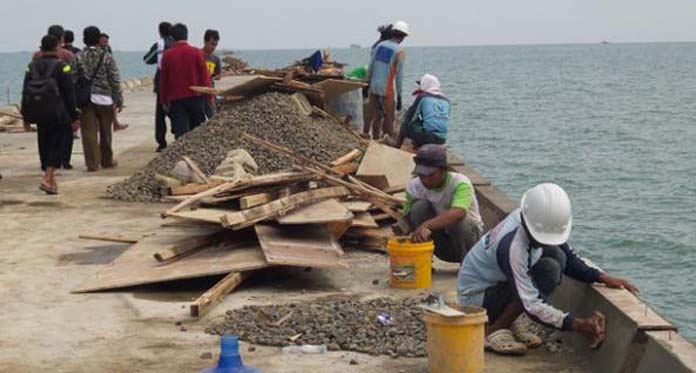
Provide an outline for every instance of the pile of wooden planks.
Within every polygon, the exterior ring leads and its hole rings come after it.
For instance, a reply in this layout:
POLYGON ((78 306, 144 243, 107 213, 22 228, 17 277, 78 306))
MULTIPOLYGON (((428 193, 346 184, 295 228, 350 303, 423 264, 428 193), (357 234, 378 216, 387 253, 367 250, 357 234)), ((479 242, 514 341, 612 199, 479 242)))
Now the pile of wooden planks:
MULTIPOLYGON (((90 292, 213 275, 226 275, 219 282, 190 305, 191 317, 200 317, 255 272, 273 266, 286 266, 332 268, 347 268, 343 246, 383 250, 385 239, 392 235, 390 227, 397 219, 405 201, 398 195, 404 187, 387 184, 391 179, 374 178, 387 186, 382 189, 361 180, 353 174, 360 168, 377 172, 374 165, 363 163, 380 155, 372 153, 369 157, 356 149, 325 165, 298 154, 282 146, 244 133, 245 139, 293 161, 295 167, 286 171, 263 175, 246 175, 234 178, 203 174, 192 159, 185 159, 185 163, 197 174, 202 182, 181 184, 167 181, 166 199, 176 203, 161 214, 167 220, 160 231, 142 238, 114 237, 111 241, 134 244, 131 248, 110 264, 85 281, 75 292, 90 292)), ((86 239, 110 240, 102 236, 85 235, 86 239)), ((409 164, 403 171, 411 173, 409 164)), ((375 153, 372 144, 367 151, 375 153)))
POLYGON ((11 133, 16 133, 25 132, 23 124, 23 118, 21 113, 18 107, 14 105, 0 107, 0 132, 11 133))

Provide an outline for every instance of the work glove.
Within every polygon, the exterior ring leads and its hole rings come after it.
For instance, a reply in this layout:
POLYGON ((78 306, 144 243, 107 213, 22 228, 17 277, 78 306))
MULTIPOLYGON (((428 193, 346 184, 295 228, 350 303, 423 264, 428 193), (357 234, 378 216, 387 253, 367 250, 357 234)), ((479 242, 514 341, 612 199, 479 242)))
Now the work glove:
POLYGON ((402 109, 402 99, 401 95, 398 95, 397 98, 396 109, 397 111, 401 111, 402 109))

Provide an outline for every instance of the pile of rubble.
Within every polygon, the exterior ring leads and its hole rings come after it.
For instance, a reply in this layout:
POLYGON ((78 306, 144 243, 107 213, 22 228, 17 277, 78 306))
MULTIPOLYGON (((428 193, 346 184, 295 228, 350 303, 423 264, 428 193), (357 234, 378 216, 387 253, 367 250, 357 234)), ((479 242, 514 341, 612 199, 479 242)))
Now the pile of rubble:
POLYGON ((399 300, 387 298, 378 298, 366 301, 354 300, 338 300, 308 303, 262 306, 245 306, 239 309, 227 311, 224 320, 212 324, 206 331, 211 334, 226 335, 238 335, 241 339, 254 344, 277 346, 300 345, 326 345, 329 350, 347 350, 377 355, 416 357, 426 356, 426 329, 422 319, 422 310, 417 306, 425 301, 420 298, 407 298, 399 300))

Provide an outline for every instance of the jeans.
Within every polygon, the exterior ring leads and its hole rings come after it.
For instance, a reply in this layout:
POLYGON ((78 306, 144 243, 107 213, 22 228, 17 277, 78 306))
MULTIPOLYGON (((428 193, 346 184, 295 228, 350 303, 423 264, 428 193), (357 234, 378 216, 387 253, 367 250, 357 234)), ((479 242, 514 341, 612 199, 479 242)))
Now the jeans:
POLYGON ((176 139, 182 136, 189 131, 195 128, 205 121, 204 102, 204 97, 200 96, 194 96, 172 101, 170 105, 169 113, 171 117, 173 131, 176 139))
MULTIPOLYGON (((480 239, 480 233, 478 228, 474 221, 466 215, 464 218, 441 230, 436 230, 432 231, 432 236, 435 246, 434 255, 442 260, 448 262, 461 263, 464 257, 469 250, 480 239)), ((415 200, 407 217, 410 227, 414 230, 424 222, 435 217, 436 215, 435 211, 429 202, 425 200, 415 200)))
MULTIPOLYGON (((530 274, 535 285, 544 299, 548 298, 560 283, 566 267, 567 259, 566 254, 557 246, 544 247, 542 256, 535 265, 531 267, 530 274)), ((490 323, 493 323, 502 313, 507 306, 516 299, 517 295, 510 282, 503 282, 487 289, 486 288, 483 306, 487 311, 490 323)))

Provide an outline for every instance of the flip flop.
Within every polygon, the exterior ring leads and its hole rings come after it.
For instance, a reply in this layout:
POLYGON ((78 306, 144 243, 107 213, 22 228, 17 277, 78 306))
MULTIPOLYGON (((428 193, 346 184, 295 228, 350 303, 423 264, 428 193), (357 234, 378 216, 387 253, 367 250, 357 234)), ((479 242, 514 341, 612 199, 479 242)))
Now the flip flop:
POLYGON ((127 129, 130 126, 127 124, 122 124, 118 126, 114 126, 114 131, 119 131, 127 129))
POLYGON ((526 314, 522 314, 511 324, 510 329, 513 335, 516 340, 525 344, 527 348, 536 348, 542 345, 543 341, 538 335, 534 333, 532 329, 534 325, 532 325, 533 321, 526 316, 526 314))
POLYGON ((508 329, 501 329, 486 336, 484 348, 499 354, 508 355, 523 355, 527 353, 527 348, 524 343, 518 342, 513 335, 512 331, 508 329))
POLYGON ((51 195, 56 195, 58 194, 58 190, 57 187, 53 187, 47 186, 43 184, 39 184, 39 189, 45 192, 46 194, 51 195))
POLYGON ((602 313, 598 311, 595 311, 595 315, 597 319, 597 323, 596 326, 600 331, 599 335, 593 340, 590 346, 591 349, 598 349, 602 345, 606 338, 606 316, 602 313))

